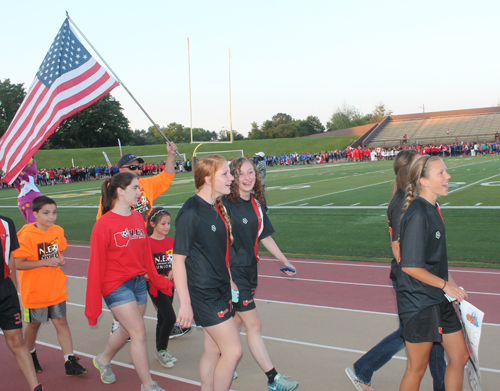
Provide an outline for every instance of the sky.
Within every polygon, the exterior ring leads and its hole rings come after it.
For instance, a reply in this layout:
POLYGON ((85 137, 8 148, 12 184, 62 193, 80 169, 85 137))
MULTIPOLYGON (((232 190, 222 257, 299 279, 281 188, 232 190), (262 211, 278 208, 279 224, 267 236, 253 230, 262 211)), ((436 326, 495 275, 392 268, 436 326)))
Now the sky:
MULTIPOLYGON (((356 108, 365 115, 381 103, 395 114, 421 113, 423 104, 426 112, 490 107, 500 103, 498 68, 500 61, 498 22, 500 1, 421 1, 255 0, 251 2, 225 1, 116 0, 56 1, 23 0, 4 2, 0 5, 1 23, 0 79, 29 86, 64 20, 67 10, 72 19, 156 123, 165 126, 172 122, 190 126, 189 82, 187 38, 190 42, 192 126, 212 130, 230 129, 228 47, 231 51, 232 128, 246 136, 255 120, 259 125, 279 112, 287 113, 297 120, 311 115, 317 116, 325 126, 334 111, 346 105, 356 108)), ((111 92, 121 104, 132 129, 147 129, 151 123, 121 85, 111 92)))

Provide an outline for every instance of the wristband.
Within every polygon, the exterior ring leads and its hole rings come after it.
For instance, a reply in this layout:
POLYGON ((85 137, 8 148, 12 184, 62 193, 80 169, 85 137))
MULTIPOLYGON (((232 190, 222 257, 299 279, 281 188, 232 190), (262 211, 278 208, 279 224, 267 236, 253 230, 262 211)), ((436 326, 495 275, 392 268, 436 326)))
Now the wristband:
POLYGON ((232 301, 233 303, 237 303, 239 300, 239 292, 240 291, 236 290, 231 289, 232 297, 232 301))
POLYGON ((446 288, 447 282, 445 279, 445 283, 442 289, 443 290, 446 288))

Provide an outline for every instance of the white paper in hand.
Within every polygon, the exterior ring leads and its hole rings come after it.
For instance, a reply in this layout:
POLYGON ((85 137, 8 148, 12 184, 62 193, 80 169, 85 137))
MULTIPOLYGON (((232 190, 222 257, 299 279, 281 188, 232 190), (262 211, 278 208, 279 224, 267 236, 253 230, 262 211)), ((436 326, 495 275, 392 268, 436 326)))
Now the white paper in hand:
POLYGON ((478 351, 484 314, 483 312, 465 300, 464 300, 459 305, 461 318, 466 345, 469 353, 469 360, 467 364, 467 370, 469 381, 472 391, 482 391, 481 385, 480 368, 478 358, 478 351))

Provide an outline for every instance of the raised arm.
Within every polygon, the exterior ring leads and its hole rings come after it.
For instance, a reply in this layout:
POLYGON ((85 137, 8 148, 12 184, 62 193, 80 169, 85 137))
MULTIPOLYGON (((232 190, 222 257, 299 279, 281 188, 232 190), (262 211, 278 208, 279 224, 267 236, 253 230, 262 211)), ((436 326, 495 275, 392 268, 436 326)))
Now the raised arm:
POLYGON ((178 150, 176 145, 172 142, 168 143, 167 141, 166 145, 167 153, 168 153, 165 166, 164 171, 170 174, 175 174, 175 156, 178 150))

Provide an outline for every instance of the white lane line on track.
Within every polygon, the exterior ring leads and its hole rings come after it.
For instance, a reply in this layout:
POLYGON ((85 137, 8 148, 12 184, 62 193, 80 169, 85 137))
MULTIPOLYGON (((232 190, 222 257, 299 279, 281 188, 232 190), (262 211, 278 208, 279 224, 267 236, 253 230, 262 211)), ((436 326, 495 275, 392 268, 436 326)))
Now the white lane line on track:
MULTIPOLYGON (((386 285, 363 283, 357 282, 339 281, 325 280, 315 279, 295 278, 291 278, 291 279, 300 281, 311 282, 334 284, 346 285, 365 286, 372 287, 389 288, 393 289, 392 285, 386 285)), ((472 294, 485 295, 496 296, 500 296, 500 293, 480 292, 470 291, 466 292, 472 294)), ((288 279, 288 277, 281 276, 277 276, 263 275, 259 274, 258 277, 261 278, 284 279, 288 279)))
MULTIPOLYGON (((323 280, 317 279, 293 278, 290 279, 303 282, 312 282, 332 284, 345 285, 365 286, 369 287, 380 288, 389 288, 393 289, 392 285, 373 284, 356 282, 342 281, 323 280)), ((466 291, 471 294, 493 296, 500 296, 500 293, 470 291, 466 291)), ((261 278, 282 279, 280 280, 289 279, 288 277, 266 275, 258 274, 258 277, 261 278)), ((88 277, 81 276, 77 276, 67 275, 67 277, 78 279, 82 279, 86 280, 88 277)))
MULTIPOLYGON (((179 381, 190 384, 201 386, 201 383, 199 382, 184 378, 167 374, 162 372, 155 371, 150 369, 150 373, 157 376, 170 379, 179 381)), ((131 369, 135 371, 135 367, 133 365, 113 360, 111 362, 112 364, 131 369)), ((60 346, 44 342, 37 340, 36 343, 41 345, 59 350, 62 350, 60 346)), ((93 359, 96 356, 87 353, 75 350, 74 352, 79 355, 93 359)), ((76 305, 73 303, 66 303, 72 305, 76 305)), ((156 318, 153 319, 156 320, 156 318)))
MULTIPOLYGON (((346 263, 326 262, 306 260, 298 260, 294 259, 293 262, 295 263, 314 264, 327 265, 338 266, 361 267, 377 268, 390 269, 390 264, 384 265, 378 265, 355 263, 346 263)), ((462 270, 454 268, 449 268, 450 271, 461 273, 482 274, 489 274, 500 275, 500 272, 482 271, 466 270, 462 270)), ((64 258, 78 260, 89 262, 89 259, 82 258, 78 258, 70 257, 67 256, 64 258)), ((267 258, 261 257, 260 260, 270 261, 275 262, 279 262, 276 258, 267 258)), ((80 245, 68 244, 68 246, 83 248, 91 248, 87 245, 80 245)))
MULTIPOLYGON (((366 353, 366 351, 344 348, 336 346, 317 344, 294 340, 272 337, 262 335, 263 339, 306 346, 345 352, 358 353, 362 355, 366 353)), ((310 307, 315 307, 331 309, 345 311, 367 313, 372 314, 398 316, 395 314, 382 313, 367 311, 362 311, 339 308, 329 307, 315 306, 302 304, 290 303, 266 300, 256 299, 258 301, 273 302, 279 304, 300 305, 310 307)), ((480 369, 489 372, 500 373, 500 369, 482 368, 480 369)), ((67 304, 79 307, 85 307, 84 305, 68 302, 67 304)), ((145 319, 156 321, 157 319, 153 317, 144 316, 145 319)), ((394 358, 406 360, 406 357, 400 356, 393 356, 394 358)), ((494 326, 500 326, 496 324, 483 323, 483 325, 494 326)), ((183 381, 182 378, 171 377, 175 379, 183 381)), ((109 309, 103 309, 103 311, 110 312, 109 309)), ((247 335, 243 332, 240 332, 240 335, 247 335)), ((200 327, 193 324, 192 327, 200 327)), ((86 355, 88 357, 92 357, 94 356, 86 355)), ((165 377, 169 377, 167 374, 165 377)))
MULTIPOLYGON (((280 301, 267 299, 254 299, 257 301, 278 304, 290 305, 321 309, 333 310, 351 312, 369 314, 375 315, 392 316, 398 316, 398 314, 392 313, 373 311, 354 309, 345 308, 328 306, 309 304, 280 301)), ((84 308, 86 305, 69 302, 66 304, 84 308)), ((484 322, 483 325, 494 326, 500 326, 500 324, 492 323, 488 323, 484 322)), ((158 318, 154 317, 144 316, 144 318, 152 320, 156 320, 158 318)), ((86 279, 85 277, 81 277, 67 276, 72 278, 81 279, 86 279)), ((102 308, 102 311, 111 312, 108 308, 102 308)))
MULTIPOLYGON (((384 265, 375 265, 363 263, 364 264, 358 263, 343 263, 329 262, 325 262, 306 260, 299 260, 293 259, 293 263, 317 264, 324 265, 343 266, 360 267, 379 268, 390 269, 390 264, 384 265)), ((467 270, 462 270, 454 268, 449 268, 450 271, 457 272, 465 273, 488 274, 493 274, 500 275, 500 272, 481 271, 467 270)), ((274 258, 267 258, 261 257, 260 260, 263 260, 275 262, 281 262, 274 258)))

